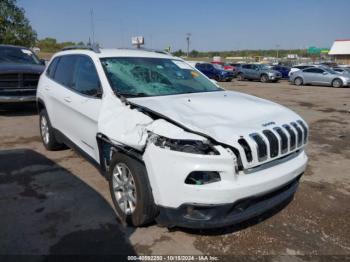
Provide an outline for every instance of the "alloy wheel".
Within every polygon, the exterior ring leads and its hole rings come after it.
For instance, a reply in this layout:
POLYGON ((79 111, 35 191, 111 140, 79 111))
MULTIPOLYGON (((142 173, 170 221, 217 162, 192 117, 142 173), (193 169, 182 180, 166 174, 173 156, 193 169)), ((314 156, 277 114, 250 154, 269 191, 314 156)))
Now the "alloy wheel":
POLYGON ((123 212, 124 214, 129 215, 133 213, 135 209, 137 201, 136 188, 134 179, 132 174, 130 170, 125 163, 118 163, 113 170, 113 174, 112 181, 113 189, 116 201, 119 207, 123 212))
POLYGON ((42 138, 45 144, 48 144, 49 142, 49 129, 48 122, 45 116, 42 116, 41 121, 41 126, 40 124, 41 129, 41 132, 42 138))

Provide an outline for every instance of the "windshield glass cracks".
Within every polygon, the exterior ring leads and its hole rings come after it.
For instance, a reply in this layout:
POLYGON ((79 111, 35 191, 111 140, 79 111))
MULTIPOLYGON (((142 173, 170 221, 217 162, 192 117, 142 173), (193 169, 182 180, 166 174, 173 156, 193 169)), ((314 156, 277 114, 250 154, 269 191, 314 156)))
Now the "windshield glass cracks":
POLYGON ((186 63, 182 61, 174 59, 135 57, 116 57, 112 58, 102 58, 101 61, 108 79, 112 88, 118 93, 126 97, 139 97, 156 96, 203 92, 222 91, 222 89, 218 87, 191 67, 186 63))
POLYGON ((40 64, 39 60, 31 50, 23 48, 5 47, 0 47, 0 63, 11 63, 32 64, 40 64))

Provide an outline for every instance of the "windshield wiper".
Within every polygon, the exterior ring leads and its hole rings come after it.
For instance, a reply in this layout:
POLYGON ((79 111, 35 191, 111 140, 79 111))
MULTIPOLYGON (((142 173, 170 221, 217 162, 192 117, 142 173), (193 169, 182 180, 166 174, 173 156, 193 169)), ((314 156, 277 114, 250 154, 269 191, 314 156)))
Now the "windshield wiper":
POLYGON ((142 92, 134 93, 122 93, 118 92, 119 95, 129 98, 128 97, 132 98, 135 97, 144 97, 148 96, 147 94, 142 92))

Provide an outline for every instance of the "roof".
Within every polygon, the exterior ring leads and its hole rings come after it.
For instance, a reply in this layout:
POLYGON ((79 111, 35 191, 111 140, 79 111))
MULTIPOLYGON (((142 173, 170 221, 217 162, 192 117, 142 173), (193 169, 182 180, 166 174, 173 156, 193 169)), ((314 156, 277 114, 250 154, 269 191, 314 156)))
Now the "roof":
POLYGON ((138 49, 100 49, 100 52, 98 53, 88 49, 69 49, 71 50, 66 50, 58 52, 54 56, 66 54, 84 54, 100 58, 111 57, 140 57, 161 58, 167 58, 174 59, 175 57, 169 54, 162 53, 157 51, 153 51, 138 49))
POLYGON ((334 41, 334 42, 328 54, 331 55, 350 55, 350 39, 341 39, 334 41))

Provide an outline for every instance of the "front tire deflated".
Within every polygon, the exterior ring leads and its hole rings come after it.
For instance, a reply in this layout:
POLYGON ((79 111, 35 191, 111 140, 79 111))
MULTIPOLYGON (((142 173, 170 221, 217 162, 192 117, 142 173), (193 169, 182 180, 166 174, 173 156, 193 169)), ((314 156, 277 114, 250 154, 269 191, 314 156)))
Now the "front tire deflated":
POLYGON ((124 224, 131 226, 142 226, 152 222, 158 213, 158 209, 154 203, 152 192, 148 179, 147 171, 143 163, 119 152, 113 155, 108 174, 110 193, 118 216, 124 224))

